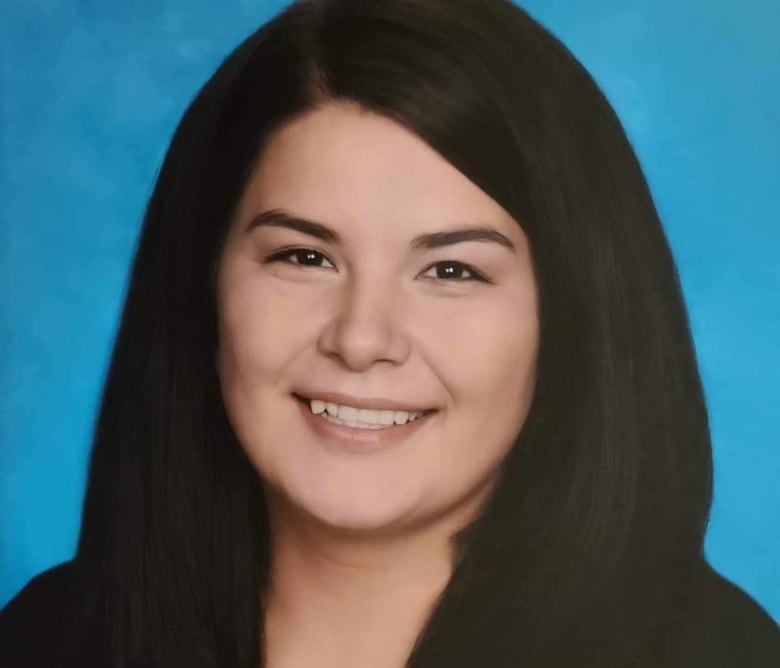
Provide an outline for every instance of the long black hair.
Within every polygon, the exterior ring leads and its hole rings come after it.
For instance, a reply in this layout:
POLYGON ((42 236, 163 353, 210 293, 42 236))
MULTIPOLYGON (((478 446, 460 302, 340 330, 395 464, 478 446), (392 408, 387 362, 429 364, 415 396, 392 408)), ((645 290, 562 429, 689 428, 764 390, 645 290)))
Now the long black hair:
POLYGON ((506 209, 520 223, 530 242, 540 299, 540 343, 536 389, 528 417, 502 467, 498 485, 480 517, 457 536, 453 575, 414 647, 408 666, 446 668, 515 665, 620 665, 674 626, 664 619, 685 580, 704 563, 702 548, 711 494, 711 450, 706 409, 678 274, 645 178, 617 116, 587 71, 553 35, 508 0, 302 0, 291 5, 237 46, 197 95, 175 131, 147 208, 95 431, 64 651, 65 663, 99 636, 106 666, 261 666, 262 595, 268 575, 268 518, 260 482, 227 421, 215 368, 217 337, 214 275, 228 223, 267 138, 284 123, 332 101, 348 101, 406 126, 506 209))

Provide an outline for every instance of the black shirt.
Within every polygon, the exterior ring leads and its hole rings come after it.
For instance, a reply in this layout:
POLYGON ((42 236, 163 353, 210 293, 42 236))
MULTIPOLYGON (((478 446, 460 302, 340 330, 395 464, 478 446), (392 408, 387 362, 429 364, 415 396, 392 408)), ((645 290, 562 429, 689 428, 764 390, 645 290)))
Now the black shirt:
MULTIPOLYGON (((686 622, 681 643, 659 668, 780 668, 780 629, 768 613, 743 591, 710 569, 706 588, 700 596, 701 604, 696 607, 696 614, 686 622)), ((70 561, 35 576, 0 612, 0 668, 27 668, 57 665, 56 650, 64 615, 69 576, 72 569, 70 561)), ((578 668, 574 664, 564 668, 578 668)))

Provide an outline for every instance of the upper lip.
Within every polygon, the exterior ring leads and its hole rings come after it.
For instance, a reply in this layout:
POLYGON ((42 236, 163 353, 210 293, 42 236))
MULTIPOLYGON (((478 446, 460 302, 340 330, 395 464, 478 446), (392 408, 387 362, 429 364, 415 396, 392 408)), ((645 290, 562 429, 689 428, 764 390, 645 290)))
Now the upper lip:
POLYGON ((299 397, 307 400, 316 399, 329 403, 351 406, 351 407, 378 410, 391 410, 411 412, 434 410, 427 408, 420 408, 420 405, 412 406, 408 403, 402 402, 387 398, 373 397, 366 397, 358 398, 346 394, 335 392, 307 391, 302 393, 295 392, 294 394, 299 397))

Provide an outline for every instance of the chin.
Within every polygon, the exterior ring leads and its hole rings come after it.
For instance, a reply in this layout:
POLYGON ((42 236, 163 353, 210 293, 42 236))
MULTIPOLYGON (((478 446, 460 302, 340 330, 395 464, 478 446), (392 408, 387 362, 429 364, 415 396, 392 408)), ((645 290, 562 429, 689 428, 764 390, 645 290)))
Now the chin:
POLYGON ((333 529, 352 532, 379 532, 397 527, 404 522, 404 519, 415 515, 414 508, 410 505, 408 500, 396 495, 379 496, 374 489, 370 494, 361 494, 343 489, 336 495, 317 495, 310 489, 292 499, 298 510, 318 523, 333 529))

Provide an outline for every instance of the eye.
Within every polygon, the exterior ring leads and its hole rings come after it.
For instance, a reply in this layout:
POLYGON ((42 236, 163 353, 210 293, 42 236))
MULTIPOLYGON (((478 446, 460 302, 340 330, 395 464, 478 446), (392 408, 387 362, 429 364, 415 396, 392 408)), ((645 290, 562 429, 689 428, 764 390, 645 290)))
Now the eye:
POLYGON ((321 266, 319 263, 322 259, 327 259, 325 255, 313 249, 305 248, 292 248, 275 253, 266 259, 266 263, 279 262, 290 264, 317 268, 321 266), (290 258, 297 260, 293 262, 290 258))
POLYGON ((437 268, 435 279, 453 282, 459 282, 474 281, 487 282, 486 277, 471 266, 467 264, 455 261, 442 261, 430 266, 428 270, 437 268), (470 275, 464 277, 463 272, 470 275))
MULTIPOLYGON (((430 277, 436 280, 442 280, 446 282, 466 282, 470 281, 489 282, 487 278, 473 267, 467 264, 455 261, 441 261, 430 266, 427 271, 437 269, 436 276, 430 277)), ((313 249, 307 248, 293 248, 280 251, 273 254, 266 259, 266 263, 279 262, 306 267, 322 268, 321 261, 327 259, 325 255, 313 249)))

